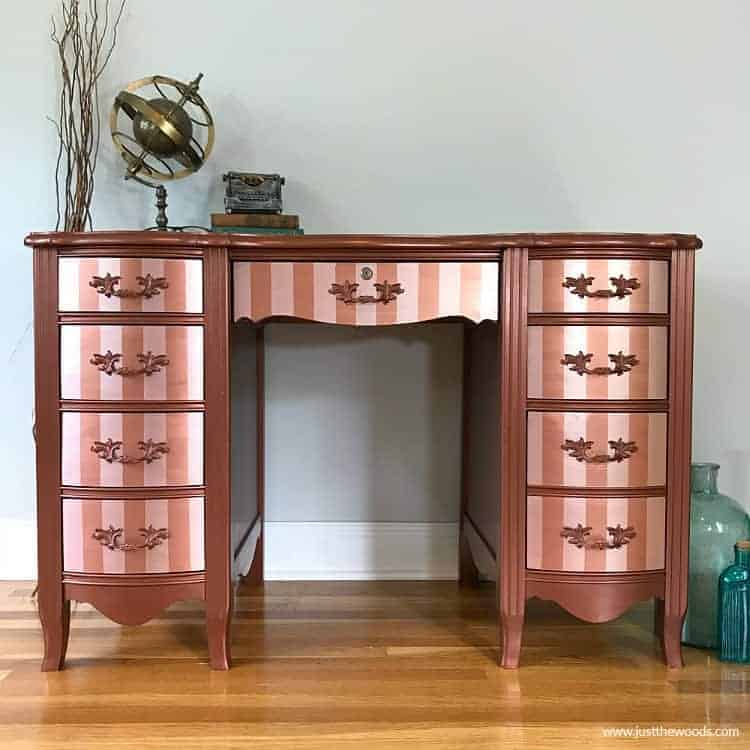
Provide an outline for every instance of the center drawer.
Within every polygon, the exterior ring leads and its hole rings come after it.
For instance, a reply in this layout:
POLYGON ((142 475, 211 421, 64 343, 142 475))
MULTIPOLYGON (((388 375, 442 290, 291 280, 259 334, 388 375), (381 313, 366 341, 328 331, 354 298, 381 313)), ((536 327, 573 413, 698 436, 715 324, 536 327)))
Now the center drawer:
POLYGON ((234 262, 233 267, 233 319, 237 321, 244 318, 256 322, 274 316, 288 316, 321 322, 354 325, 383 325, 424 321, 445 317, 460 316, 476 322, 486 319, 496 320, 498 315, 498 262, 411 263, 372 263, 234 262))
POLYGON ((121 574, 161 573, 197 571, 204 569, 204 501, 202 497, 175 499, 124 500, 120 499, 97 500, 65 498, 62 504, 63 540, 63 567, 66 572, 121 574))
POLYGON ((190 486, 203 484, 203 416, 202 412, 144 413, 64 412, 62 416, 62 484, 66 486, 111 487, 190 486))
POLYGON ((202 326, 62 325, 61 330, 61 398, 66 399, 103 400, 201 400, 203 396, 203 330, 202 326))

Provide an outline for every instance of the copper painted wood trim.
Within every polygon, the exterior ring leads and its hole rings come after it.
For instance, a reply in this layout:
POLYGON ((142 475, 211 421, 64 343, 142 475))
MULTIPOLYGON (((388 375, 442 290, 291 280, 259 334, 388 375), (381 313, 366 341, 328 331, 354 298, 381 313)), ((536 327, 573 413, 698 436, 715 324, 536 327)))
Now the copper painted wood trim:
POLYGON ((598 327, 578 326, 529 326, 528 357, 528 383, 530 399, 605 399, 609 400, 652 399, 666 400, 667 396, 668 355, 668 329, 664 327, 641 327, 619 326, 598 327))
POLYGON ((498 292, 498 263, 289 263, 285 262, 263 263, 233 263, 233 319, 237 321, 245 318, 257 322, 280 316, 351 325, 385 325, 401 323, 411 323, 445 317, 462 317, 476 322, 497 318, 498 292), (355 304, 354 299, 376 301, 387 284, 392 293, 395 284, 403 291, 385 304, 355 304))
POLYGON ((128 313, 110 313, 88 312, 83 311, 75 313, 58 313, 57 317, 61 325, 138 325, 142 326, 151 325, 173 326, 184 325, 189 326, 202 325, 205 317, 201 314, 165 313, 140 314, 128 313))
POLYGON ((203 485, 203 440, 204 418, 201 412, 158 413, 83 412, 62 412, 62 484, 69 486, 134 487, 154 487, 172 485, 203 485), (142 445, 148 447, 150 440, 152 444, 164 444, 166 451, 161 450, 157 460, 147 461, 148 453, 141 457, 135 453, 129 458, 143 458, 143 461, 123 463, 118 459, 142 445), (126 452, 106 453, 110 439, 112 444, 123 443, 126 452))
POLYGON ((125 574, 165 573, 203 570, 205 566, 204 501, 202 497, 138 500, 110 499, 97 500, 73 498, 63 499, 63 543, 65 572, 125 574))
POLYGON ((570 495, 564 497, 535 495, 530 493, 527 499, 527 569, 536 569, 587 572, 621 572, 664 569, 665 556, 665 513, 666 503, 664 497, 627 497, 587 498, 570 495))
POLYGON ((64 572, 63 583, 68 584, 74 584, 78 586, 108 587, 114 589, 137 586, 148 587, 157 587, 180 586, 187 584, 204 584, 206 575, 204 571, 178 573, 116 574, 118 575, 68 572, 64 572))
POLYGON ((667 415, 662 413, 544 412, 528 412, 528 483, 536 485, 600 487, 605 488, 663 486, 666 482, 667 415), (634 443, 637 451, 627 450, 627 460, 608 462, 585 462, 573 451, 568 450, 568 441, 591 442, 590 453, 604 454, 610 442, 634 443))
POLYGON ((650 326, 663 327, 669 325, 669 315, 657 314, 648 314, 582 313, 578 314, 537 313, 529 315, 528 320, 531 326, 621 326, 635 327, 640 326, 650 326))
POLYGON ((61 469, 60 415, 57 409, 59 394, 59 371, 58 333, 56 321, 58 278, 57 255, 55 251, 35 249, 33 257, 34 271, 34 307, 35 411, 37 486, 37 527, 38 605, 43 634, 44 652, 42 663, 42 671, 60 670, 63 666, 68 638, 69 606, 65 601, 61 582, 62 570, 62 514, 59 496, 59 480, 61 469))
POLYGON ((200 486, 191 486, 189 487, 160 487, 156 488, 134 487, 119 487, 114 491, 110 488, 78 487, 61 487, 61 496, 64 502, 66 499, 117 500, 129 501, 156 500, 179 500, 187 498, 202 497, 204 493, 204 488, 200 486))
POLYGON ((91 401, 81 400, 61 400, 60 405, 60 411, 95 412, 112 413, 125 412, 148 413, 171 412, 201 412, 205 410, 204 402, 198 401, 131 401, 127 400, 117 401, 105 401, 95 400, 91 401))
POLYGON ((203 326, 198 326, 64 325, 60 327, 61 395, 64 400, 165 401, 200 401, 203 397, 204 361, 203 326))
POLYGON ((590 573, 580 574, 549 573, 540 571, 528 571, 526 579, 528 597, 554 601, 576 617, 585 621, 596 623, 611 621, 621 615, 636 603, 663 596, 664 588, 664 572, 606 575, 590 573))
POLYGON ((140 625, 155 617, 174 602, 189 600, 203 600, 205 596, 205 583, 201 580, 180 580, 167 585, 162 576, 157 577, 163 579, 150 585, 143 581, 144 576, 130 584, 121 583, 117 585, 106 583, 97 584, 79 581, 67 576, 64 585, 65 597, 70 600, 89 603, 110 619, 122 625, 140 625))
POLYGON ((25 245, 38 247, 91 248, 129 247, 134 252, 143 252, 145 248, 174 248, 179 252, 200 248, 221 247, 234 249, 264 247, 302 247, 320 249, 330 248, 354 251, 369 248, 396 248, 404 251, 422 247, 451 249, 476 248, 496 249, 513 248, 588 248, 613 250, 618 249, 696 249, 702 247, 702 241, 694 235, 678 234, 606 233, 516 233, 473 235, 412 236, 402 235, 335 235, 273 236, 236 234, 192 233, 166 234, 155 236, 153 232, 120 230, 76 233, 55 232, 31 233, 25 239, 25 245))
POLYGON ((585 411, 595 413, 627 413, 650 412, 660 413, 668 411, 669 402, 665 400, 603 400, 567 399, 529 399, 527 404, 529 411, 552 412, 580 412, 585 411))
POLYGON ((497 560, 497 552, 493 546, 483 533, 479 527, 468 512, 463 513, 463 518, 472 528, 479 539, 486 548, 493 560, 497 560))
POLYGON ((589 497, 593 498, 646 497, 665 497, 667 492, 666 486, 635 487, 619 487, 615 489, 611 488, 573 486, 568 487, 535 485, 529 484, 527 494, 548 497, 589 497))
POLYGON ((667 463, 668 491, 666 580, 664 607, 664 626, 663 639, 666 664, 673 668, 682 666, 681 629, 687 606, 690 497, 690 471, 692 440, 694 277, 694 253, 676 253, 672 254, 671 273, 671 313, 673 321, 670 338, 670 384, 672 395, 670 404, 667 463))
POLYGON ((205 466, 207 515, 206 524, 206 611, 210 665, 212 669, 225 670, 231 666, 230 635, 232 602, 231 559, 231 472, 229 442, 230 438, 230 363, 229 335, 231 316, 230 266, 226 247, 215 247, 207 250, 204 261, 204 282, 206 298, 206 339, 211 347, 207 363, 205 390, 206 412, 206 440, 211 449, 206 452, 205 466))
POLYGON ((90 311, 109 313, 156 313, 169 312, 198 314, 203 312, 202 260, 198 259, 138 258, 105 257, 93 258, 80 258, 60 257, 59 262, 59 311, 64 312, 90 311))
POLYGON ((664 314, 668 313, 669 283, 669 265, 667 261, 651 261, 620 259, 590 259, 532 260, 529 264, 529 313, 605 313, 622 314, 639 313, 664 314))
POLYGON ((526 595, 525 571, 526 471, 526 425, 527 371, 528 249, 507 250, 503 257, 500 286, 500 303, 499 346, 501 367, 500 378, 500 416, 499 420, 500 448, 500 524, 498 564, 498 599, 500 615, 501 665, 507 668, 517 668, 519 663, 526 595))

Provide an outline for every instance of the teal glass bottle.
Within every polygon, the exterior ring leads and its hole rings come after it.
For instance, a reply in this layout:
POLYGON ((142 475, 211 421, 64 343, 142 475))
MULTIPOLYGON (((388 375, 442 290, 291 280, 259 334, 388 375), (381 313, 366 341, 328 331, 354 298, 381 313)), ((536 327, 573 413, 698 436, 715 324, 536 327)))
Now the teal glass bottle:
POLYGON ((739 541, 735 547, 735 563, 727 568, 719 578, 718 611, 719 660, 750 664, 750 541, 739 541))
POLYGON ((734 555, 734 546, 737 541, 750 538, 750 519, 741 507, 730 498, 718 492, 718 478, 719 464, 700 463, 691 465, 691 494, 688 601, 688 607, 682 634, 682 642, 688 645, 706 648, 718 648, 717 623, 717 581, 720 574, 732 562, 734 555))

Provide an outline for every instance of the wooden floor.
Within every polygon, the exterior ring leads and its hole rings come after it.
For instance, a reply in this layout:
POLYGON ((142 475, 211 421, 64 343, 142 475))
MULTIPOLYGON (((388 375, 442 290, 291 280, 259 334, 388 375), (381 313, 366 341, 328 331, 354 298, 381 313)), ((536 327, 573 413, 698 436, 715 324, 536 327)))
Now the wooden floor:
POLYGON ((750 747, 750 667, 719 664, 711 654, 688 648, 686 669, 669 672, 661 663, 658 645, 651 631, 652 607, 646 604, 615 623, 593 626, 576 621, 552 605, 532 602, 519 671, 497 668, 493 587, 460 591, 454 583, 270 583, 263 589, 245 589, 239 598, 234 637, 235 668, 226 674, 208 671, 201 606, 188 604, 170 609, 163 618, 136 629, 114 625, 86 605, 78 605, 73 618, 67 670, 56 674, 39 672, 41 643, 30 583, 0 583, 0 748, 66 748, 70 750, 138 748, 197 750, 253 747, 275 749, 485 748, 658 747, 750 747), (602 736, 605 728, 699 728, 705 725, 739 729, 743 736, 730 738, 613 739, 602 736))

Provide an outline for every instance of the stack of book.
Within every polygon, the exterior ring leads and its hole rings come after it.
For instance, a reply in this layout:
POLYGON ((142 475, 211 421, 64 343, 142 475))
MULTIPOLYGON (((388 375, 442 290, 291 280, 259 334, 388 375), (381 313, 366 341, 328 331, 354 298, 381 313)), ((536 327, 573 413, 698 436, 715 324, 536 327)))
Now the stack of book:
POLYGON ((213 232, 232 233, 293 235, 301 235, 305 232, 299 227, 299 215, 247 213, 219 213, 211 215, 211 227, 213 232))

